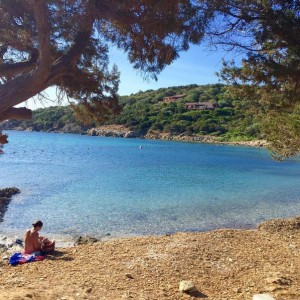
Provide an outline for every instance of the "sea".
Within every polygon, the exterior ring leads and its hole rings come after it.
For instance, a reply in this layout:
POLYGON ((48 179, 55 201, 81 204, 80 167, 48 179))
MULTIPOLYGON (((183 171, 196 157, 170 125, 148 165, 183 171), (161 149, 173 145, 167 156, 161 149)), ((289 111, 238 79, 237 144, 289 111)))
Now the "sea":
POLYGON ((103 239, 147 235, 161 235, 179 232, 195 232, 226 228, 254 228, 260 223, 269 219, 295 216, 300 214, 300 158, 298 157, 281 162, 273 161, 267 149, 239 146, 153 140, 100 137, 72 134, 13 131, 5 131, 9 136, 9 142, 3 149, 6 154, 0 155, 1 176, 0 181, 0 188, 17 187, 22 191, 13 198, 0 225, 0 233, 20 237, 33 222, 39 219, 44 222, 43 231, 44 235, 69 239, 85 235, 103 239))

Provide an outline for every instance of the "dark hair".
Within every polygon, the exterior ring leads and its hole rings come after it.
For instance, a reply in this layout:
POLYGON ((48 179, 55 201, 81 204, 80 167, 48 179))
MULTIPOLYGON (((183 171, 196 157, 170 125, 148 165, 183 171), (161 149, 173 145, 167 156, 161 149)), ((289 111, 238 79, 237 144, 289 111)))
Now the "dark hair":
POLYGON ((37 221, 31 225, 35 228, 38 227, 42 227, 43 226, 43 222, 39 220, 37 221))

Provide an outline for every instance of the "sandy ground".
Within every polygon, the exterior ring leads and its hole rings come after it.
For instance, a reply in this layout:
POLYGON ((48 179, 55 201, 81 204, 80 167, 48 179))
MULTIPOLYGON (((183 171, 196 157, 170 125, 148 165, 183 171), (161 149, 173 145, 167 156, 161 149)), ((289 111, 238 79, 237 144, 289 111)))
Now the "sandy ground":
POLYGON ((0 260, 0 299, 59 299, 63 300, 76 299, 108 299, 112 300, 125 299, 173 299, 212 299, 217 300, 252 299, 254 294, 263 293, 268 293, 277 300, 300 299, 300 218, 291 220, 279 221, 273 221, 261 226, 259 230, 220 230, 202 233, 178 233, 173 235, 154 237, 141 237, 104 241, 91 244, 59 249, 52 255, 48 255, 44 261, 29 263, 13 267, 7 264, 7 260, 0 260), (193 293, 187 294, 179 291, 179 283, 183 280, 192 280, 197 288, 193 293))

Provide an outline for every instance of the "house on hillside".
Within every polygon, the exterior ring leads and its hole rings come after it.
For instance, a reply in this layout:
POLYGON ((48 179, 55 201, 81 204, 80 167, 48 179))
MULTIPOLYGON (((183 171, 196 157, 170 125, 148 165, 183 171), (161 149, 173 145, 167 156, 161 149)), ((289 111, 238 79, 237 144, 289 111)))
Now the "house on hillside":
POLYGON ((175 102, 185 97, 186 96, 188 95, 184 94, 180 94, 178 95, 168 96, 163 98, 163 102, 175 102))
POLYGON ((194 102, 190 103, 185 103, 185 108, 188 110, 213 110, 217 107, 217 103, 215 101, 214 103, 210 102, 194 102))

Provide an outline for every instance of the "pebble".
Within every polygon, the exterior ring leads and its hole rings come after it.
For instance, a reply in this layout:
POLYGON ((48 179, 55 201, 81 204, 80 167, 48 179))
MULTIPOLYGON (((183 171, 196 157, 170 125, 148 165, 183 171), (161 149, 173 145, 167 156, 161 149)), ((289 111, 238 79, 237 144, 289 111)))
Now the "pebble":
POLYGON ((196 290, 195 285, 192 281, 186 280, 182 281, 181 281, 179 285, 179 291, 186 293, 191 292, 196 290))
POLYGON ((237 288, 233 288, 233 291, 236 293, 241 293, 242 291, 243 290, 239 287, 237 288))

